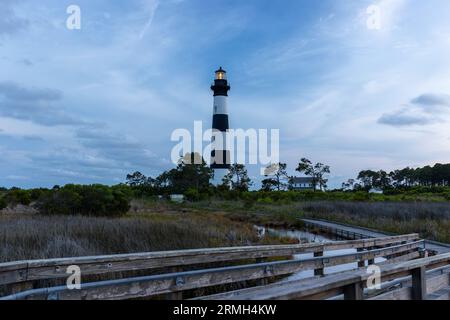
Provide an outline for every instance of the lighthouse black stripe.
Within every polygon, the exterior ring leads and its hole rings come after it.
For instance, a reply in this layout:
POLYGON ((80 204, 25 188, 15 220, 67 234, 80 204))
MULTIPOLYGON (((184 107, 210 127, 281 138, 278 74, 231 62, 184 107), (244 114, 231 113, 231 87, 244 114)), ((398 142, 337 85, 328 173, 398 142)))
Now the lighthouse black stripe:
POLYGON ((213 117, 213 124, 212 129, 215 129, 220 131, 223 132, 227 131, 229 128, 229 124, 228 115, 220 114, 215 114, 213 117))
POLYGON ((227 80, 215 80, 215 82, 213 86, 211 86, 211 88, 214 92, 214 96, 228 96, 228 91, 230 90, 230 86, 228 85, 227 80))
POLYGON ((228 169, 230 166, 231 161, 229 160, 231 159, 229 150, 213 150, 211 153, 211 158, 212 156, 211 163, 211 168, 214 169, 228 169))

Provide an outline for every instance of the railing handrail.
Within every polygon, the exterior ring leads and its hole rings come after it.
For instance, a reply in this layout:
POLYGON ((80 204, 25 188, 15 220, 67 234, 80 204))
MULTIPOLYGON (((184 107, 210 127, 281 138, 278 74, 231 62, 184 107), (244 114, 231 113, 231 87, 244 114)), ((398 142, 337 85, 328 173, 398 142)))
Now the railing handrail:
MULTIPOLYGON (((230 300, 238 298, 246 300, 247 298, 259 300, 263 296, 268 299, 284 299, 288 298, 299 299, 307 299, 316 296, 326 297, 325 293, 329 292, 330 296, 345 293, 345 288, 357 289, 361 290, 367 286, 367 279, 374 275, 364 270, 351 271, 334 275, 330 275, 320 279, 307 279, 291 281, 284 284, 275 284, 263 287, 252 288, 197 298, 200 300, 230 300), (280 287, 284 285, 284 292, 277 291, 276 286, 280 287)), ((403 276, 411 275, 411 272, 424 267, 424 271, 450 265, 450 253, 435 256, 397 263, 380 265, 381 281, 386 281, 403 276)))
POLYGON ((83 269, 83 275, 91 275, 115 272, 121 272, 152 269, 175 266, 183 266, 208 263, 244 260, 248 259, 287 256, 295 254, 328 251, 349 248, 362 249, 395 244, 419 239, 418 233, 398 236, 330 242, 326 243, 316 243, 289 245, 248 246, 242 247, 197 249, 126 254, 94 256, 69 258, 9 262, 0 264, 0 285, 10 284, 31 281, 63 278, 67 277, 66 270, 68 266, 76 265, 83 269))
POLYGON ((290 260, 217 268, 182 272, 167 274, 86 283, 81 285, 81 290, 69 290, 64 286, 31 290, 2 298, 8 300, 35 298, 42 298, 46 299, 50 296, 65 299, 72 297, 78 299, 86 298, 95 299, 107 299, 147 297, 166 293, 184 291, 199 288, 265 278, 275 276, 285 275, 300 271, 326 267, 353 262, 362 261, 379 257, 398 254, 416 249, 422 244, 423 240, 374 250, 327 257, 320 257, 298 260, 290 260))
MULTIPOLYGON (((333 224, 340 226, 359 229, 375 233, 378 233, 382 235, 386 235, 387 237, 392 236, 396 236, 396 234, 392 232, 384 231, 379 230, 367 227, 363 227, 346 223, 317 218, 305 218, 303 219, 299 219, 301 220, 307 224, 318 226, 317 224, 314 224, 314 221, 323 222, 333 224)), ((437 241, 436 240, 424 239, 427 243, 432 244, 433 244, 445 247, 450 248, 450 243, 446 243, 437 241)), ((367 240, 374 237, 368 236, 367 240)), ((354 233, 360 234, 362 234, 358 232, 354 233)))

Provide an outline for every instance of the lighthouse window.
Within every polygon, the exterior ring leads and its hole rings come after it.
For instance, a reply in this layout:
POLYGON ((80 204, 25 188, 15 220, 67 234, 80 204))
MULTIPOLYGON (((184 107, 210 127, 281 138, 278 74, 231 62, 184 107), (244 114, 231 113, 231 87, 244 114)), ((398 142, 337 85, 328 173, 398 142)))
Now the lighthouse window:
POLYGON ((226 79, 225 73, 223 72, 217 72, 216 75, 216 79, 218 80, 222 80, 226 79))

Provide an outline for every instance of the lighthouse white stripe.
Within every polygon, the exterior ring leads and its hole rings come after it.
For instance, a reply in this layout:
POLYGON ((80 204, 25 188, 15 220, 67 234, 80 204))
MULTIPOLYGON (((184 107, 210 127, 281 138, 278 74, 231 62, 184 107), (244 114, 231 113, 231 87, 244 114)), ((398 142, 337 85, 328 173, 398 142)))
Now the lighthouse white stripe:
POLYGON ((214 114, 228 114, 227 96, 214 96, 214 114))

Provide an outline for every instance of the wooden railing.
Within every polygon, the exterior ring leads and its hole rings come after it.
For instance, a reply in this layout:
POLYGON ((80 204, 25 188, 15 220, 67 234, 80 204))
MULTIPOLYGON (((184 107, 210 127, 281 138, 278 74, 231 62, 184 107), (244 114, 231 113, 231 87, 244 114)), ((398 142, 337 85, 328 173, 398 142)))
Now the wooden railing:
MULTIPOLYGON (((254 300, 269 299, 273 300, 288 299, 325 299, 342 295, 349 300, 360 300, 364 299, 364 289, 368 287, 368 278, 373 275, 368 273, 364 270, 360 270, 353 272, 346 272, 317 279, 308 279, 273 285, 230 292, 198 298, 208 300, 254 300)), ((437 256, 429 257, 415 260, 392 264, 382 265, 380 268, 380 280, 384 282, 403 277, 409 277, 411 285, 402 287, 371 298, 371 300, 382 300, 386 299, 393 300, 406 300, 410 299, 415 300, 423 300, 428 295, 450 285, 450 253, 437 256), (432 271, 441 267, 440 275, 427 279, 427 270, 432 271)))
POLYGON ((419 258, 419 250, 423 243, 416 234, 402 236, 312 244, 203 249, 91 257, 14 262, 0 265, 0 285, 16 286, 17 294, 8 296, 7 299, 113 299, 146 298, 165 294, 234 283, 288 275, 299 271, 314 270, 316 275, 321 275, 326 267, 355 262, 361 266, 367 261, 372 264, 376 257, 387 257, 393 262, 419 258), (169 268, 165 274, 83 283, 80 290, 70 290, 65 286, 47 288, 19 287, 25 283, 30 284, 38 280, 65 279, 69 276, 65 273, 68 267, 74 265, 80 267, 83 277, 90 275, 100 275, 107 276, 112 273, 162 269, 169 268), (174 268, 188 268, 199 264, 203 266, 209 263, 247 261, 255 258, 259 263, 177 272, 169 272, 174 268), (285 257, 303 253, 314 253, 314 258, 299 260, 287 260, 271 262, 262 262, 264 258, 285 257), (354 253, 336 256, 323 256, 323 252, 350 248, 359 250, 354 253))

